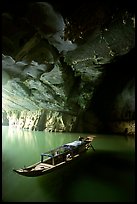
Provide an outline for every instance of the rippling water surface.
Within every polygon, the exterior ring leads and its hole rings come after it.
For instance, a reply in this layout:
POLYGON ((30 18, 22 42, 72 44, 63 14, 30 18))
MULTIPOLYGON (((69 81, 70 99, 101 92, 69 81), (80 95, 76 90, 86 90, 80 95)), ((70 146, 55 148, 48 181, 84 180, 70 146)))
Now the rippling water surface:
POLYGON ((13 172, 11 168, 18 168, 32 164, 40 160, 40 154, 64 144, 78 139, 79 136, 86 136, 89 134, 73 133, 56 133, 38 132, 23 130, 19 130, 3 126, 2 129, 2 198, 3 202, 68 202, 66 201, 81 202, 131 202, 135 201, 135 171, 134 167, 135 161, 135 143, 134 138, 126 138, 119 135, 96 135, 96 137, 92 143, 96 151, 95 152, 91 149, 86 152, 82 157, 73 162, 68 166, 66 166, 51 173, 43 176, 32 178, 21 176, 13 172))

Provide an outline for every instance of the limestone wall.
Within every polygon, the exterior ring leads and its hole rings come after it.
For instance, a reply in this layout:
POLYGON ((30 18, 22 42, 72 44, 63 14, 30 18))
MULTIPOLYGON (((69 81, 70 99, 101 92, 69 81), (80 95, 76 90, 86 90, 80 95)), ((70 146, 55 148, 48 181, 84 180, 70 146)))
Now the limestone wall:
POLYGON ((45 110, 41 109, 43 110, 31 111, 20 111, 22 112, 16 111, 11 111, 7 113, 7 117, 9 121, 9 126, 21 129, 25 129, 38 131, 42 131, 44 130, 50 132, 71 132, 73 127, 76 120, 76 117, 65 113, 62 113, 54 111, 45 110))

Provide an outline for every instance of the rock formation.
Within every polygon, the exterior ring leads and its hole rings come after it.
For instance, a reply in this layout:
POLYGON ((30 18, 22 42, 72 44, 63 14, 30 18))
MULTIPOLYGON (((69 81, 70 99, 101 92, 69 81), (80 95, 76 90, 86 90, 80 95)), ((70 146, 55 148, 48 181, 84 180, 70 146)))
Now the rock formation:
POLYGON ((21 5, 16 5, 16 12, 13 4, 11 10, 4 5, 2 15, 2 102, 3 122, 6 114, 9 121, 9 125, 14 125, 18 127, 32 130, 36 130, 74 132, 98 132, 122 133, 135 134, 135 84, 134 71, 135 49, 135 11, 127 4, 122 7, 116 2, 101 1, 80 3, 75 6, 71 2, 69 7, 60 4, 60 6, 52 2, 40 2, 26 3, 22 9, 21 5))

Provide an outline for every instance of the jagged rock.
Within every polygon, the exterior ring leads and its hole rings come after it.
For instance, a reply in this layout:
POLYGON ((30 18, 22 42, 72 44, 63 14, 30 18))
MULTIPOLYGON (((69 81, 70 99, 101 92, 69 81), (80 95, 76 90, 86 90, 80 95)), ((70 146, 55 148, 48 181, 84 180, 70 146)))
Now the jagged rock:
MULTIPOLYGON (((49 3, 41 2, 30 4, 27 11, 24 11, 24 15, 17 17, 7 12, 2 13, 3 23, 2 60, 3 78, 2 83, 3 111, 11 112, 9 119, 9 124, 17 123, 19 127, 32 130, 61 131, 84 131, 103 131, 109 128, 114 130, 115 128, 107 124, 109 120, 127 120, 124 115, 128 106, 130 110, 133 114, 135 110, 134 91, 135 86, 132 82, 134 77, 134 73, 130 67, 129 62, 124 63, 124 59, 118 70, 116 62, 120 62, 124 55, 131 61, 134 57, 134 53, 135 41, 135 14, 127 7, 123 9, 114 4, 103 4, 98 2, 79 5, 78 9, 72 14, 64 19, 62 15, 49 3), (17 111, 20 117, 16 120, 13 113, 17 111), (110 95, 114 92, 113 100, 106 95, 110 95), (122 98, 124 104, 121 107, 119 102, 122 98), (118 85, 121 88, 122 83, 122 90, 119 95, 118 85), (126 96, 130 91, 129 98, 124 102, 126 96), (8 25, 12 34, 7 33, 8 25), (127 73, 122 67, 127 65, 127 73), (128 88, 128 84, 132 84, 132 89, 128 88), (115 107, 116 111, 112 110, 111 105, 115 107), (114 86, 110 83, 113 81, 114 86), (116 75, 120 75, 119 79, 116 75), (40 110, 39 114, 36 113, 40 110)), ((135 118, 129 118, 131 121, 135 118)))

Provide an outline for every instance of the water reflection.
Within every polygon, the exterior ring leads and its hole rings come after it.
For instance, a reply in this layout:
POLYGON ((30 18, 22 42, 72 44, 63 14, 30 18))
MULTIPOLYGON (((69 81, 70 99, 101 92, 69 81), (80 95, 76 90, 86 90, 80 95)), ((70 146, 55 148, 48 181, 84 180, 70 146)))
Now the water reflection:
POLYGON ((26 144, 30 145, 30 144, 34 146, 36 142, 36 138, 35 135, 32 134, 32 131, 24 131, 20 129, 16 128, 9 128, 8 131, 8 139, 7 137, 8 141, 9 141, 11 142, 15 140, 15 139, 21 141, 22 139, 25 143, 26 144))
MULTIPOLYGON (((38 146, 38 142, 41 146, 41 141, 42 139, 42 144, 44 144, 44 148, 47 147, 46 150, 48 147, 50 151, 51 148, 58 147, 56 146, 64 144, 64 137, 59 137, 59 133, 50 133, 42 131, 37 131, 39 132, 27 130, 23 130, 16 128, 9 128, 5 127, 6 132, 3 132, 3 135, 7 134, 6 140, 11 143, 11 142, 15 142, 15 139, 17 143, 23 145, 23 142, 26 147, 26 145, 30 146, 31 144, 31 148, 38 146), (60 143, 56 142, 55 137, 58 137, 60 143), (7 130, 8 128, 8 132, 7 130)), ((60 136, 62 135, 60 132, 60 136)))
MULTIPOLYGON (((78 138, 79 134, 72 133, 58 133, 38 132, 26 130, 9 129, 8 127, 3 127, 2 130, 2 198, 4 202, 59 202, 65 202, 69 201, 78 202, 101 202, 99 201, 106 202, 133 202, 135 194, 134 178, 135 144, 134 138, 126 139, 117 135, 114 136, 110 135, 107 136, 103 135, 96 135, 96 139, 93 141, 93 145, 96 151, 90 150, 80 158, 68 166, 66 166, 52 173, 39 177, 33 178, 29 178, 21 176, 12 172, 12 168, 18 168, 32 164, 40 160, 40 154, 57 147, 65 143, 72 142, 78 138)), ((87 134, 80 134, 82 136, 87 136, 87 134)))

